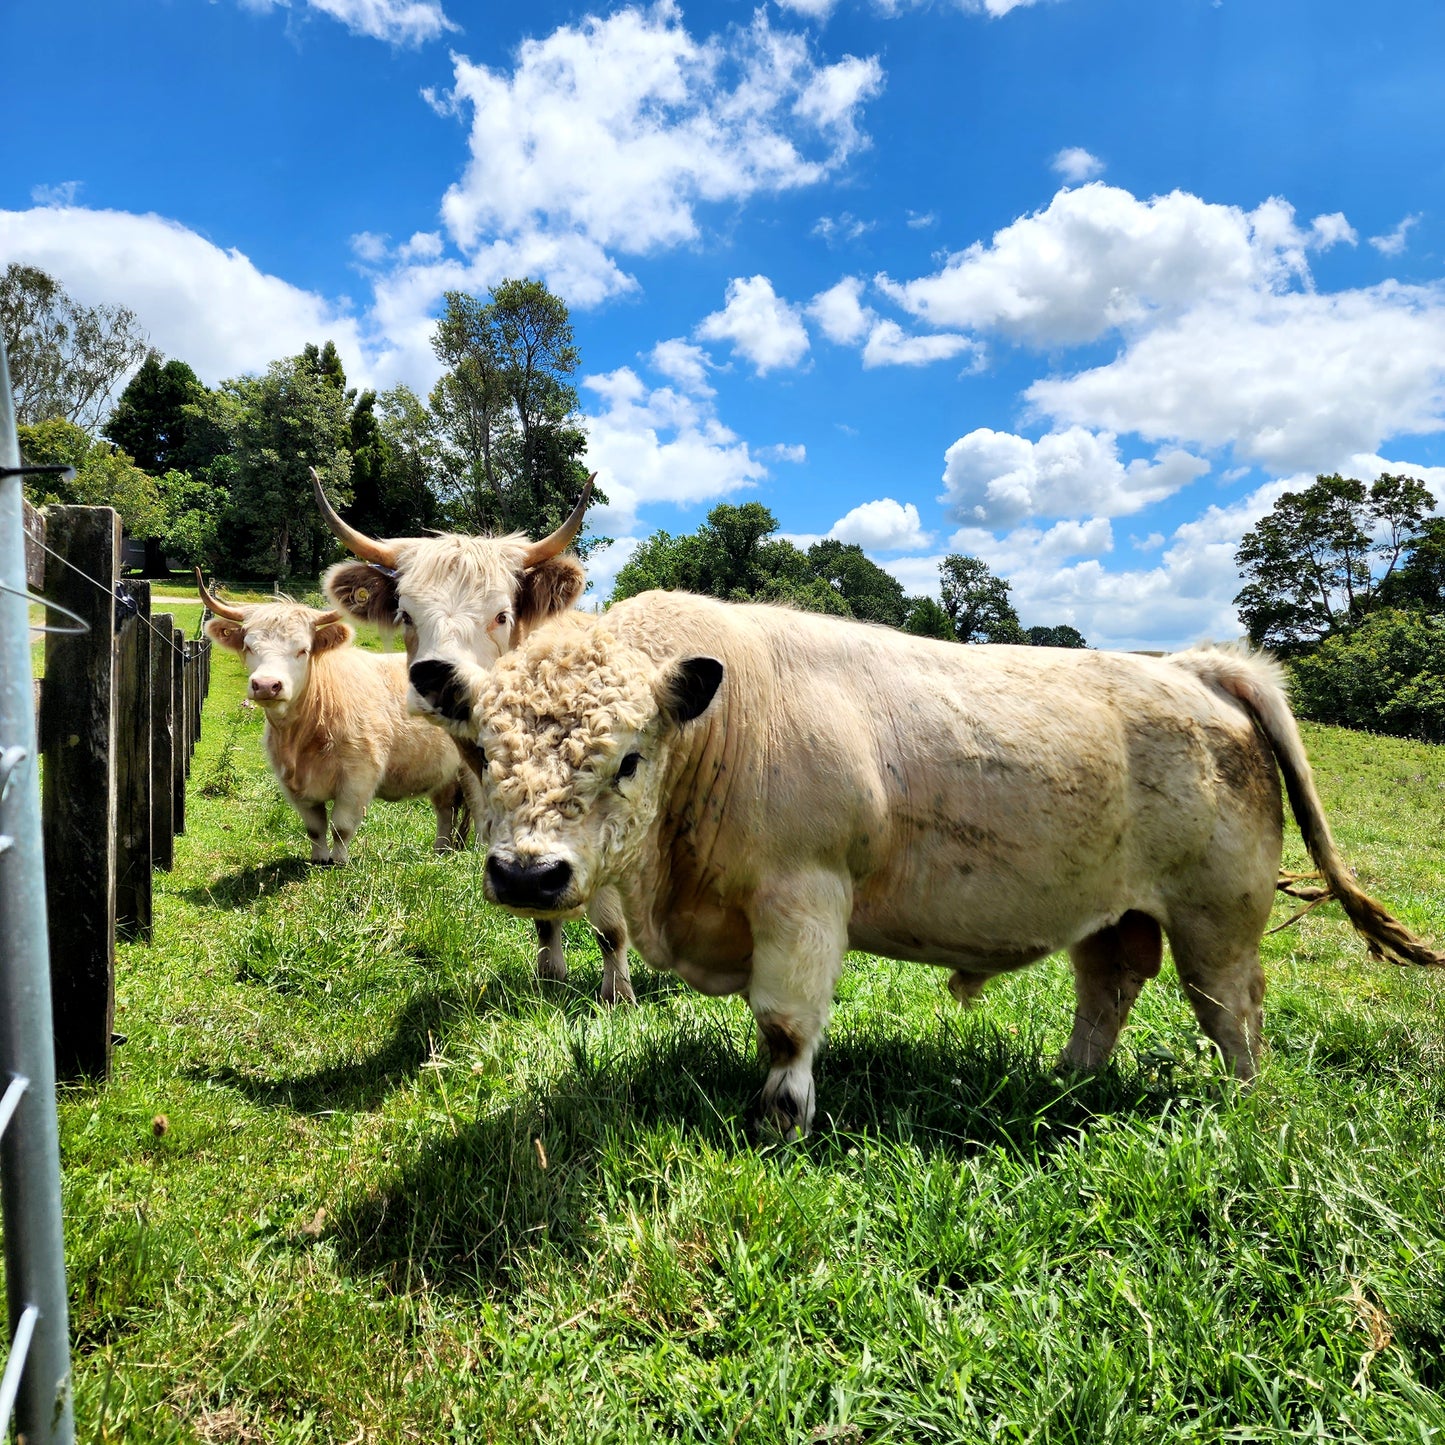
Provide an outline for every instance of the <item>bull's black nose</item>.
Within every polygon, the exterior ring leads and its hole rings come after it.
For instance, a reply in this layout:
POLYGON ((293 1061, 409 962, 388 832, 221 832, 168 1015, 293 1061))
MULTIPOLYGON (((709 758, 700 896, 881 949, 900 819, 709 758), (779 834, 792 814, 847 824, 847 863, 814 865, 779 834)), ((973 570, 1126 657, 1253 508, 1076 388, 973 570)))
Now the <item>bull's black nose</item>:
POLYGON ((465 722, 470 718, 470 705, 462 682, 451 663, 435 659, 429 659, 413 663, 409 669, 409 679, 416 692, 440 714, 454 721, 465 722))
POLYGON ((493 852, 487 858, 486 873, 495 898, 501 904, 514 907, 543 909, 553 906, 567 889, 572 879, 572 866, 564 860, 522 860, 493 852))

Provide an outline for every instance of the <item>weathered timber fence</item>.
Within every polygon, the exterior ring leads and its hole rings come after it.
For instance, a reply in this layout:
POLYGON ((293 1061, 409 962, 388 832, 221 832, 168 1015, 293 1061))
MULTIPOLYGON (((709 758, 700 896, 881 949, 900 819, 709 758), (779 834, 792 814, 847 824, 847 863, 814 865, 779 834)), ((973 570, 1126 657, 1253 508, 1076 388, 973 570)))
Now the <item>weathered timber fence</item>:
POLYGON ((27 586, 84 623, 86 630, 57 628, 46 636, 44 680, 39 684, 38 735, 44 760, 42 810, 57 1076, 63 1079, 106 1077, 113 1045, 115 944, 118 938, 148 941, 152 938, 152 870, 172 866, 174 836, 185 831, 185 789, 210 676, 210 641, 186 639, 170 614, 151 615, 151 584, 119 579, 120 529, 116 513, 108 507, 54 507, 42 515, 26 508, 27 586))

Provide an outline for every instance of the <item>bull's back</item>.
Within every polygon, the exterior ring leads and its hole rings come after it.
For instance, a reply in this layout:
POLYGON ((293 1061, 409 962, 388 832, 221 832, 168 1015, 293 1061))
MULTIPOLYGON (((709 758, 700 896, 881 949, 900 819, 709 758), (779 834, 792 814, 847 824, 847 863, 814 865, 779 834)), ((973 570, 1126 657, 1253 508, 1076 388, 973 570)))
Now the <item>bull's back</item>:
MULTIPOLYGON (((730 765, 725 809, 708 848, 721 887, 729 877, 744 892, 773 870, 804 859, 845 866, 854 886, 853 946, 894 956, 961 965, 980 955, 1014 967, 1074 941, 1131 907, 1167 914, 1169 880, 1195 868, 1222 839, 1268 831, 1272 794, 1277 837, 1278 786, 1271 760, 1243 710, 1182 667, 1129 655, 1011 647, 966 647, 788 610, 645 593, 634 620, 609 614, 660 660, 694 648, 721 657, 726 670, 719 709, 696 743, 730 765)), ((694 775, 713 786, 706 758, 694 775)))

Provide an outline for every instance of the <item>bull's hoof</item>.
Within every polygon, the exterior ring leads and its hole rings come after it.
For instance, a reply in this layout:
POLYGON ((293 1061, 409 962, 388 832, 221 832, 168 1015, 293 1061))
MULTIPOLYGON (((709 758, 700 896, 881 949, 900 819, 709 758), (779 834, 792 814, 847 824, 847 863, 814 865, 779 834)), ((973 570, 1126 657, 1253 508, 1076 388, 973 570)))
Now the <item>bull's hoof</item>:
POLYGON ((336 866, 331 858, 328 857, 324 858, 312 858, 308 861, 312 867, 321 868, 329 868, 336 866))
POLYGON ((800 1100, 793 1086, 786 1082, 765 1088, 756 1111, 754 1130, 760 1141, 773 1140, 789 1143, 797 1142, 809 1133, 813 1111, 813 1093, 811 1079, 808 1079, 806 1098, 800 1100))
POLYGON ((623 1006, 636 1007, 636 998, 630 982, 614 979, 604 976, 599 992, 599 1000, 608 1007, 623 1006))
POLYGON ((564 960, 554 960, 547 952, 538 956, 537 965, 537 974, 540 979, 561 982, 566 980, 568 976, 568 969, 564 960))

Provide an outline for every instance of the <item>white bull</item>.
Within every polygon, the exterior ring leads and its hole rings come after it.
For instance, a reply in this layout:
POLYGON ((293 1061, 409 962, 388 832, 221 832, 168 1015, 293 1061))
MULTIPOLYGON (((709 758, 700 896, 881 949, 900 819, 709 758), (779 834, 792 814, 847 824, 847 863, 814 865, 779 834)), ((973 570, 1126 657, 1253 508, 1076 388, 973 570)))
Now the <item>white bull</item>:
POLYGON ((479 794, 476 781, 448 735, 407 714, 405 657, 372 655, 350 645, 354 630, 337 615, 288 601, 237 607, 217 600, 206 588, 197 569, 200 597, 216 616, 206 624, 206 632, 222 646, 241 654, 248 668, 247 696, 265 713, 264 746, 275 778, 307 829, 313 864, 347 864, 351 841, 373 797, 392 801, 427 795, 436 813, 435 848, 441 853, 459 845, 456 808, 464 795, 476 815, 479 794), (332 804, 328 845, 327 803, 332 804))
MULTIPOLYGON (((403 630, 409 666, 408 706, 415 713, 447 729, 457 702, 449 689, 454 667, 490 666, 544 620, 570 609, 584 591, 585 577, 577 558, 561 554, 579 532, 594 482, 591 477, 570 517, 552 535, 534 544, 519 534, 497 537, 449 534, 377 541, 351 527, 332 509, 314 469, 312 475, 318 506, 333 532, 362 561, 340 563, 329 569, 322 581, 328 597, 342 610, 359 619, 403 630)), ((634 1001, 628 966, 626 926, 616 896, 604 889, 588 911, 603 951, 602 1001, 634 1001)), ((538 975, 563 980, 567 974, 560 923, 538 919, 538 975)))
POLYGON ((1281 774, 1311 857, 1373 952, 1435 967, 1445 962, 1358 888, 1333 843, 1275 665, 1239 650, 1196 650, 1158 659, 1093 651, 957 646, 858 623, 680 594, 648 593, 618 604, 602 617, 549 624, 489 672, 457 678, 458 717, 476 736, 486 803, 488 897, 530 917, 567 918, 605 887, 616 887, 640 953, 708 994, 745 993, 772 1056, 762 1110, 785 1134, 808 1129, 814 1108, 812 1065, 847 949, 946 967, 959 1000, 969 1002, 988 979, 1067 948, 1073 962, 1077 1010, 1062 1064, 1092 1070, 1107 1060, 1135 997, 1160 967, 1164 934, 1197 1019, 1239 1078, 1250 1079, 1260 1059, 1264 981, 1257 950, 1275 891, 1282 842, 1281 774))

